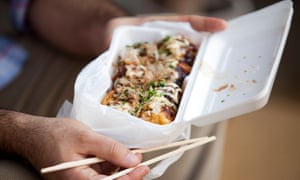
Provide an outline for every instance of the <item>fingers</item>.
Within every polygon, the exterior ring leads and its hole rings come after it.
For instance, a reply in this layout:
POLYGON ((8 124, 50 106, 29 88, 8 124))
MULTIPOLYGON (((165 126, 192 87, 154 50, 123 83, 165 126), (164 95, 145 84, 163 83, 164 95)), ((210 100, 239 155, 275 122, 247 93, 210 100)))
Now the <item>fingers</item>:
POLYGON ((123 25, 138 25, 142 24, 146 22, 157 21, 162 21, 183 22, 189 22, 194 29, 198 31, 215 32, 224 30, 226 27, 226 23, 223 19, 211 17, 206 17, 194 15, 178 15, 173 16, 155 16, 137 17, 133 17, 117 18, 113 20, 112 21, 109 25, 113 27, 115 27, 123 25))
POLYGON ((95 133, 89 137, 85 144, 85 147, 88 154, 97 156, 98 157, 108 161, 116 165, 127 168, 135 166, 139 164, 141 160, 140 156, 133 153, 130 150, 120 143, 108 137, 98 134, 95 133))
POLYGON ((181 15, 177 16, 152 16, 141 19, 140 23, 142 23, 157 20, 171 21, 178 22, 189 22, 194 29, 198 31, 215 32, 223 30, 226 28, 226 23, 224 20, 217 18, 210 17, 206 17, 194 15, 181 15))
MULTIPOLYGON (((52 173, 45 175, 44 176, 45 179, 66 179, 83 180, 87 179, 94 180, 98 180, 108 176, 104 174, 103 174, 99 168, 97 168, 86 166, 82 166, 84 167, 79 167, 70 169, 60 172, 52 173)), ((150 172, 150 168, 146 166, 139 166, 129 173, 117 179, 120 180, 142 180, 144 176, 148 174, 150 172)))
POLYGON ((90 167, 97 171, 100 174, 110 175, 120 170, 121 168, 113 164, 106 161, 104 162, 103 162, 91 165, 90 167))
MULTIPOLYGON (((117 179, 120 180, 142 180, 144 176, 145 176, 149 173, 150 169, 149 167, 145 166, 139 166, 129 173, 117 179)), ((91 176, 87 176, 84 178, 89 179, 98 180, 108 176, 102 175, 93 175, 91 176)))
POLYGON ((226 27, 226 22, 222 19, 210 17, 192 16, 183 16, 182 19, 182 21, 189 22, 194 29, 198 31, 216 32, 224 30, 226 27))
POLYGON ((76 168, 72 171, 74 172, 70 172, 70 176, 74 176, 74 180, 75 178, 78 179, 95 179, 95 178, 100 176, 103 177, 103 175, 99 175, 99 173, 95 170, 87 166, 85 166, 83 167, 76 168))
POLYGON ((121 177, 117 179, 119 180, 141 180, 144 176, 148 174, 150 170, 149 167, 145 166, 141 166, 136 168, 135 169, 126 175, 125 175, 121 177))
POLYGON ((196 30, 196 31, 215 32, 221 31, 225 29, 227 25, 226 26, 226 21, 222 20, 224 19, 210 17, 206 17, 194 15, 175 15, 171 16, 157 16, 135 17, 127 17, 115 18, 109 21, 106 27, 106 36, 105 43, 104 43, 106 48, 110 46, 109 45, 111 40, 112 33, 117 27, 124 25, 140 25, 147 22, 156 21, 162 21, 183 22, 188 22, 191 24, 192 28, 196 30))
MULTIPOLYGON (((103 169, 103 164, 101 163, 102 164, 97 164, 93 166, 89 167, 82 167, 76 168, 70 171, 68 177, 74 177, 74 179, 94 179, 96 180, 101 179, 116 172, 117 171, 106 173, 102 172, 105 171, 107 171, 113 165, 106 164, 107 167, 103 169)), ((120 180, 142 180, 144 176, 148 174, 150 172, 150 168, 147 166, 139 166, 129 173, 117 179, 120 180)))
POLYGON ((72 168, 67 170, 55 172, 43 175, 43 178, 48 180, 61 179, 68 179, 77 180, 96 179, 100 179, 107 176, 98 173, 96 170, 87 166, 81 166, 83 167, 72 168))

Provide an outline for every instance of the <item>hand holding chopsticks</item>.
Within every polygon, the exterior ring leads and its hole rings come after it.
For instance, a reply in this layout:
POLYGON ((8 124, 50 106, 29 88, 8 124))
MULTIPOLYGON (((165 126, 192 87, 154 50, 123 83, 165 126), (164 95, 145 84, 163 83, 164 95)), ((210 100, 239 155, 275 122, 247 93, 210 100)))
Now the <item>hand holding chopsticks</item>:
MULTIPOLYGON (((151 159, 140 164, 137 166, 145 165, 147 166, 173 156, 184 152, 191 149, 202 145, 215 140, 217 138, 213 136, 211 137, 204 137, 192 139, 176 142, 169 144, 152 148, 142 149, 132 150, 132 152, 139 153, 146 153, 175 147, 182 146, 182 147, 151 159)), ((96 157, 92 157, 94 158, 89 158, 81 160, 68 162, 63 163, 49 167, 41 169, 41 173, 43 174, 58 171, 67 169, 81 166, 94 164, 97 163, 105 161, 101 159, 96 157)), ((107 177, 105 180, 115 179, 116 178, 126 174, 132 171, 135 168, 129 168, 124 170, 107 177)))

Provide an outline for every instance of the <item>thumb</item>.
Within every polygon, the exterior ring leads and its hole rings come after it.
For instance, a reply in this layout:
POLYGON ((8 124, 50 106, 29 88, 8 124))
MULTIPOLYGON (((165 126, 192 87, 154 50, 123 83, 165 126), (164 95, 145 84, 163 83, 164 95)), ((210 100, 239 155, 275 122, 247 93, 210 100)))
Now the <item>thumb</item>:
POLYGON ((90 142, 87 142, 86 146, 87 150, 87 151, 90 155, 94 155, 100 158, 110 162, 116 165, 127 168, 132 167, 133 167, 139 164, 141 160, 140 156, 130 151, 130 150, 120 143, 116 141, 111 138, 98 134, 95 134, 94 136, 90 138, 90 142))

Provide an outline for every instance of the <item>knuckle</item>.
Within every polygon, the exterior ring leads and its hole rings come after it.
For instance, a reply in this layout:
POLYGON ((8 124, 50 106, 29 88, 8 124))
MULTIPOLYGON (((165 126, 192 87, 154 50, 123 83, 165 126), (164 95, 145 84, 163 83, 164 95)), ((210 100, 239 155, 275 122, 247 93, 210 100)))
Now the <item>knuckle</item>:
POLYGON ((77 135, 78 140, 80 144, 84 144, 89 143, 93 140, 92 139, 89 132, 85 131, 79 131, 77 135))
POLYGON ((112 143, 109 148, 108 154, 113 157, 115 157, 119 148, 118 147, 118 143, 116 142, 112 142, 112 143))

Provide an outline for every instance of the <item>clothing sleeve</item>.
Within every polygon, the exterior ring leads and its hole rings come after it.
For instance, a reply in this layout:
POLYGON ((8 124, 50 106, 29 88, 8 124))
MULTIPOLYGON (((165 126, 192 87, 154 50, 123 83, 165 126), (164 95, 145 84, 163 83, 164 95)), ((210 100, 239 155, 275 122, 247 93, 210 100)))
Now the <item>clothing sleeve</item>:
POLYGON ((0 91, 5 87, 18 76, 24 64, 27 57, 27 53, 24 48, 15 42, 10 39, 10 38, 3 36, 0 33, 0 91))
POLYGON ((20 31, 24 31, 29 28, 28 27, 28 26, 26 18, 27 12, 29 5, 29 4, 31 0, 10 0, 9 3, 9 10, 10 16, 12 23, 16 29, 20 31))
MULTIPOLYGON (((24 64, 27 58, 28 54, 24 48, 12 39, 4 35, 3 36, 0 31, 0 91, 8 85, 18 76, 21 71, 24 64)), ((9 0, 9 10, 11 21, 14 27, 19 31, 27 31, 28 27, 26 20, 27 10, 30 0, 9 0)))

